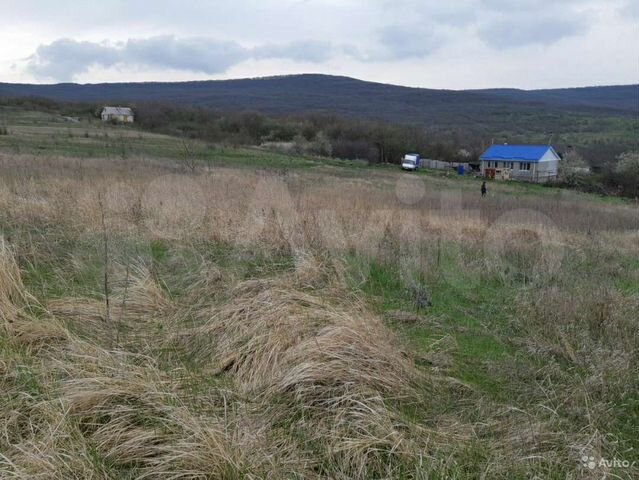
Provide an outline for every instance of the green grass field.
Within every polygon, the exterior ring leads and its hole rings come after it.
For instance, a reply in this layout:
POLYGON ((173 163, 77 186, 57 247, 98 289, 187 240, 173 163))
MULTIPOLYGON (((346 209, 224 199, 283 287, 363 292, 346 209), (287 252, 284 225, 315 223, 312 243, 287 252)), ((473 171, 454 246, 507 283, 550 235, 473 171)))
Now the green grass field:
POLYGON ((322 159, 286 155, 254 149, 242 148, 223 148, 195 140, 183 141, 167 135, 149 133, 132 126, 106 124, 93 117, 77 117, 78 122, 70 120, 62 115, 31 111, 25 111, 18 108, 0 107, 0 125, 7 127, 8 135, 0 135, 0 149, 6 152, 21 154, 53 156, 57 155, 81 158, 129 158, 138 156, 182 160, 186 157, 192 158, 202 167, 227 166, 239 167, 292 168, 307 168, 321 166, 333 166, 343 168, 361 168, 366 164, 358 161, 322 159))

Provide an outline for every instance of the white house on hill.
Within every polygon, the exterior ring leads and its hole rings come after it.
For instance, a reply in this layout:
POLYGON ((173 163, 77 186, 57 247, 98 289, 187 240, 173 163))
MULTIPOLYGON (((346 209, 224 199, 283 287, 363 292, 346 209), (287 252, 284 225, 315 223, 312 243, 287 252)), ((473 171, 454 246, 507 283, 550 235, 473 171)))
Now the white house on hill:
POLYGON ((127 107, 115 107, 105 106, 101 113, 101 119, 104 121, 114 121, 126 123, 133 123, 134 119, 134 114, 131 108, 127 107))
POLYGON ((482 175, 488 178, 499 179, 510 179, 534 182, 545 182, 555 180, 558 175, 559 156, 552 146, 546 145, 493 145, 487 149, 480 158, 482 175))

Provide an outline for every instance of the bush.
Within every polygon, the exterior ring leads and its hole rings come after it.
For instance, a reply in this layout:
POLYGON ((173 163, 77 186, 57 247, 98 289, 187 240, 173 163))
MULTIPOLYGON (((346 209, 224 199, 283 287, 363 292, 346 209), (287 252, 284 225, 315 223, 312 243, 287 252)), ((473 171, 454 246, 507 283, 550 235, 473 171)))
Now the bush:
POLYGON ((632 198, 639 198, 639 152, 631 151, 619 155, 615 162, 609 162, 602 168, 601 175, 601 181, 603 185, 613 190, 613 193, 632 198))
POLYGON ((639 152, 628 152, 621 154, 618 158, 618 163, 616 167, 617 172, 622 175, 629 175, 634 176, 639 174, 639 152))
POLYGON ((336 158, 349 159, 359 159, 366 160, 370 162, 377 162, 379 158, 379 154, 374 145, 364 140, 357 140, 339 139, 332 142, 332 156, 336 158))
POLYGON ((634 151, 624 153, 619 156, 617 164, 614 171, 616 179, 622 190, 622 194, 633 197, 639 197, 639 152, 634 151))

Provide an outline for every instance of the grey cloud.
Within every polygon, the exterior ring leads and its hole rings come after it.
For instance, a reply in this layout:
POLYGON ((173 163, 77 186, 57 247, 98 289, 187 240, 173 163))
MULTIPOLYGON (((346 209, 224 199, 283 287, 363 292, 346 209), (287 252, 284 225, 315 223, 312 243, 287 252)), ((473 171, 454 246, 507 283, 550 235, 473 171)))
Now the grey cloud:
POLYGON ((455 2, 443 2, 439 0, 371 0, 379 9, 381 17, 386 24, 393 25, 397 24, 416 25, 419 32, 419 25, 429 24, 435 24, 442 28, 450 27, 454 28, 463 26, 476 20, 478 14, 477 9, 477 0, 455 0, 455 2))
POLYGON ((576 6, 588 4, 590 0, 513 0, 480 0, 481 7, 498 12, 512 12, 536 10, 542 11, 551 10, 560 10, 566 8, 571 8, 576 6))
POLYGON ((283 45, 277 45, 269 44, 255 48, 252 52, 256 58, 284 58, 297 61, 304 61, 318 63, 324 62, 330 59, 335 52, 333 45, 327 42, 311 41, 301 41, 283 45))
POLYGON ((113 44, 75 41, 70 39, 61 39, 40 47, 28 60, 27 69, 37 78, 50 78, 61 81, 71 81, 74 76, 86 72, 93 66, 110 67, 116 65, 125 67, 138 66, 164 68, 212 74, 223 73, 231 67, 250 58, 263 59, 267 58, 290 59, 296 61, 323 62, 333 54, 333 48, 330 43, 318 42, 297 42, 281 45, 266 45, 253 48, 246 48, 235 42, 221 41, 204 37, 178 38, 171 36, 156 36, 144 39, 131 39, 123 43, 113 44))
POLYGON ((191 38, 177 38, 173 36, 157 36, 144 39, 131 39, 126 42, 124 48, 120 49, 123 63, 181 70, 196 71, 211 74, 221 73, 236 64, 249 58, 251 54, 249 50, 234 42, 220 41, 208 38, 197 37, 191 38))
POLYGON ((35 54, 29 58, 27 69, 37 77, 48 77, 63 81, 69 81, 76 74, 86 70, 93 64, 99 64, 105 66, 111 66, 119 61, 119 52, 111 47, 91 42, 79 42, 69 39, 60 39, 48 45, 42 45, 38 47, 35 54))
POLYGON ((622 6, 619 10, 622 16, 625 16, 635 20, 639 19, 639 1, 635 0, 627 0, 622 6))
POLYGON ((472 8, 469 8, 461 10, 456 10, 450 7, 450 9, 432 13, 431 17, 433 21, 444 24, 451 27, 461 27, 474 23, 478 18, 478 14, 476 10, 472 8))
POLYGON ((487 44, 495 48, 515 48, 533 44, 544 45, 550 45, 566 37, 577 35, 587 30, 587 24, 578 16, 563 18, 553 15, 539 15, 532 17, 525 15, 499 18, 488 22, 481 27, 478 32, 481 39, 487 44))
POLYGON ((413 58, 423 58, 429 55, 443 44, 443 38, 425 25, 411 27, 407 25, 397 25, 399 26, 385 28, 379 31, 379 40, 382 48, 370 57, 376 60, 403 60, 413 58))
POLYGON ((283 44, 268 44, 247 48, 235 42, 217 40, 204 37, 179 38, 169 35, 138 39, 130 39, 125 42, 113 43, 80 42, 70 39, 59 39, 47 45, 41 45, 27 61, 27 70, 39 79, 53 79, 57 81, 72 81, 75 76, 86 72, 93 66, 129 68, 142 67, 199 72, 212 75, 223 73, 233 66, 249 59, 286 59, 298 62, 324 63, 338 53, 363 61, 383 61, 425 57, 442 44, 441 38, 429 31, 418 28, 407 29, 403 26, 382 29, 378 33, 379 46, 364 52, 352 45, 336 46, 328 42, 312 41, 300 41, 283 44))
POLYGON ((405 26, 396 21, 399 27, 381 29, 379 36, 383 58, 420 58, 428 55, 445 44, 454 43, 461 38, 478 38, 493 48, 515 48, 533 44, 551 45, 563 38, 585 32, 590 21, 592 0, 460 0, 456 2, 443 2, 431 0, 398 0, 394 2, 380 0, 380 4, 389 17, 400 15, 407 20, 405 26))

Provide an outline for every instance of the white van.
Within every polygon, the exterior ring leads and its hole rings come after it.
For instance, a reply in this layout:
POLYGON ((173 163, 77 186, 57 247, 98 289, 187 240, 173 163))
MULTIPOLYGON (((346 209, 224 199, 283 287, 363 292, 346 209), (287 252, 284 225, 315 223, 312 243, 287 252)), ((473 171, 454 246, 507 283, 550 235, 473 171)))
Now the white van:
POLYGON ((406 154, 402 160, 402 170, 415 171, 421 167, 421 156, 418 154, 406 154))

